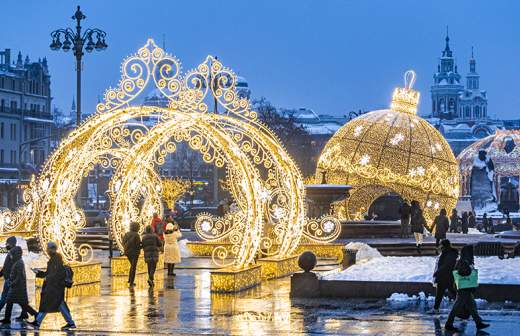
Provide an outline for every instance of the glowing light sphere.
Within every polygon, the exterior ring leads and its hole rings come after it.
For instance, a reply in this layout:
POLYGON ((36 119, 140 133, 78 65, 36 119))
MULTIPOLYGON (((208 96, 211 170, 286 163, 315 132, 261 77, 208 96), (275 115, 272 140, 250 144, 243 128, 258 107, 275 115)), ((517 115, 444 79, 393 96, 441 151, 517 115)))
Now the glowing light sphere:
POLYGON ((470 194, 470 187, 471 173, 475 159, 481 149, 487 151, 487 157, 493 161, 496 181, 499 182, 501 177, 507 177, 520 176, 520 130, 497 130, 495 134, 490 135, 473 143, 462 151, 457 158, 459 163, 461 178, 461 192, 464 196, 470 194))
POLYGON ((411 89, 416 76, 412 70, 405 74, 405 88, 395 88, 390 109, 378 110, 364 114, 349 122, 337 131, 325 146, 318 161, 317 178, 325 171, 328 183, 350 184, 355 188, 346 202, 339 206, 339 216, 350 219, 360 219, 375 199, 389 192, 395 192, 407 199, 419 201, 425 212, 425 216, 431 220, 440 207, 450 210, 455 206, 459 191, 459 179, 457 162, 448 144, 441 134, 425 120, 416 115, 420 92, 411 89))

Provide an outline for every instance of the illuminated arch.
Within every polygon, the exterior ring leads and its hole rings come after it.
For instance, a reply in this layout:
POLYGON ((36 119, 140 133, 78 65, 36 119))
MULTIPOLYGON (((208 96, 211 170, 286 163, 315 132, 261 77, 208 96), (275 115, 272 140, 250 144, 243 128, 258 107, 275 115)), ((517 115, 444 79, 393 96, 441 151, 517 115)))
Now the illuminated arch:
MULTIPOLYGON (((1 213, 3 228, 9 230, 22 225, 28 229, 37 228, 41 246, 50 240, 56 241, 65 258, 72 261, 88 252, 88 246, 80 246, 79 251, 74 245, 77 230, 84 226, 86 220, 81 210, 76 207, 74 199, 82 179, 97 164, 117 170, 111 185, 115 199, 111 224, 120 247, 120 239, 129 219, 145 224, 149 218, 149 208, 162 213, 162 203, 160 199, 160 178, 155 171, 155 165, 163 162, 165 153, 175 149, 174 141, 187 141, 191 147, 200 151, 206 161, 220 166, 227 162, 230 190, 242 210, 233 221, 232 241, 236 247, 234 267, 241 267, 251 263, 259 247, 263 244, 273 245, 263 234, 264 222, 275 219, 275 241, 279 246, 274 254, 279 257, 290 255, 296 249, 304 228, 304 194, 301 174, 276 137, 256 119, 256 112, 250 110, 248 100, 237 95, 235 88, 236 76, 211 56, 195 69, 180 77, 180 63, 149 40, 139 52, 123 62, 122 68, 123 76, 117 88, 107 90, 104 102, 97 106, 98 113, 89 118, 65 139, 47 161, 40 176, 32 182, 25 195, 26 204, 16 213, 6 213, 11 220, 7 223, 5 214, 1 213), (151 78, 170 101, 170 107, 165 109, 152 107, 130 107, 129 102, 142 92, 151 78), (210 114, 204 100, 208 95, 217 100, 228 115, 210 114), (143 120, 156 120, 155 124, 147 125, 143 120), (138 181, 138 187, 132 188, 133 181, 138 181), (210 148, 207 143, 219 144, 210 148), (238 231, 241 239, 236 239, 238 231), (190 132, 198 135, 190 136, 190 132)), ((215 253, 223 255, 223 248, 218 248, 215 253)))

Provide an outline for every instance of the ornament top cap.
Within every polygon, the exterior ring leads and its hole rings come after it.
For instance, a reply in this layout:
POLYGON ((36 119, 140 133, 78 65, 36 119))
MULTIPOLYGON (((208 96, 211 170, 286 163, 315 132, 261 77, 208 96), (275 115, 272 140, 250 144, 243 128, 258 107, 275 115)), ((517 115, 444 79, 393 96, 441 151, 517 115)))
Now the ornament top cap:
POLYGON ((398 112, 402 112, 412 114, 416 114, 419 101, 420 93, 412 88, 415 82, 416 76, 415 72, 412 70, 407 70, 404 75, 404 80, 405 84, 404 88, 396 88, 394 91, 391 104, 391 109, 398 112))

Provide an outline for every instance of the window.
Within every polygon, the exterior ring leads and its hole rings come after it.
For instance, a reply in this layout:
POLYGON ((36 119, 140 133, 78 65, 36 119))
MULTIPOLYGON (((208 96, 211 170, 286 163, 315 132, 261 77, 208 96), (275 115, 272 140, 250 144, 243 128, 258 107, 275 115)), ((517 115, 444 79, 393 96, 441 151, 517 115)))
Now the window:
POLYGON ((12 140, 16 140, 17 138, 17 129, 16 124, 11 123, 10 128, 10 139, 12 140))
POLYGON ((17 154, 16 150, 11 150, 11 164, 16 164, 17 162, 16 154, 17 154))

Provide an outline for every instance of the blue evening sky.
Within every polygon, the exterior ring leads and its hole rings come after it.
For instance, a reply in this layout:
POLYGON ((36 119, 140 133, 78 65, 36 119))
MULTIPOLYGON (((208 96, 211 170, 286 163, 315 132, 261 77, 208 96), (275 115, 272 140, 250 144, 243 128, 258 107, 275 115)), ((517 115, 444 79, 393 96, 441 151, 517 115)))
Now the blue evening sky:
POLYGON ((416 86, 422 93, 421 113, 430 113, 429 87, 444 43, 446 25, 449 25, 451 44, 461 74, 467 73, 471 46, 475 47, 477 70, 482 75, 481 88, 488 90, 490 115, 505 118, 519 117, 520 39, 520 1, 438 0, 434 1, 362 0, 263 0, 259 1, 239 0, 144 1, 122 0, 57 1, 53 0, 1 0, 2 24, 0 35, 0 48, 11 48, 15 58, 18 50, 34 59, 46 56, 50 66, 54 104, 63 109, 69 109, 75 90, 74 64, 72 55, 49 50, 50 32, 55 29, 74 25, 71 18, 78 3, 87 17, 85 27, 96 27, 107 30, 109 49, 89 54, 84 58, 83 110, 94 110, 97 99, 108 86, 115 85, 119 77, 119 65, 122 59, 135 51, 151 37, 161 44, 164 33, 167 50, 180 58, 186 70, 202 62, 207 54, 213 54, 249 81, 253 97, 265 96, 275 104, 284 107, 309 107, 320 113, 343 114, 351 110, 380 108, 388 105, 394 86, 401 85, 403 72, 411 68, 416 70, 418 77, 416 86))

